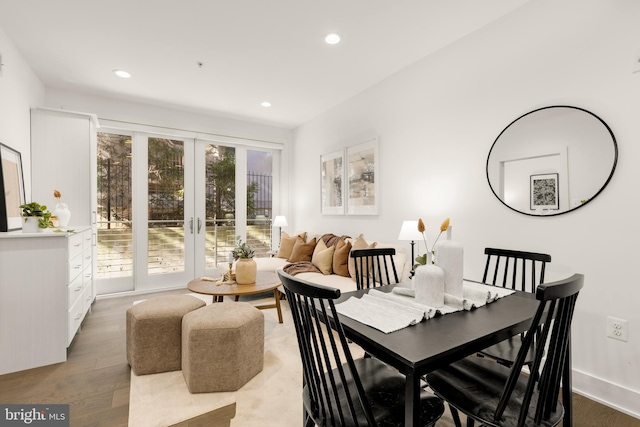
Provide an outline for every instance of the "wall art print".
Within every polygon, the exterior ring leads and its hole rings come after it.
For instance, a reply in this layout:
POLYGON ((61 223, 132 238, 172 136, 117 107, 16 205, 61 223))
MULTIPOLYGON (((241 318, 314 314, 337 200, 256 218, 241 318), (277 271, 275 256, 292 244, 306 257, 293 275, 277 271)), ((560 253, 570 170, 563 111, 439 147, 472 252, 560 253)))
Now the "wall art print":
POLYGON ((334 152, 321 156, 321 213, 329 215, 344 215, 344 150, 339 150, 334 152))
POLYGON ((0 144, 0 188, 1 192, 0 203, 0 232, 19 230, 22 228, 22 219, 20 205, 25 204, 25 193, 21 157, 21 153, 1 143, 0 144))
POLYGON ((531 194, 530 203, 531 204, 530 208, 534 211, 542 209, 543 210, 559 210, 558 173, 547 174, 531 175, 530 180, 530 190, 531 194))
POLYGON ((379 179, 378 170, 378 148, 377 139, 372 139, 356 145, 347 147, 348 186, 347 189, 347 214, 352 215, 378 215, 378 183, 379 179))

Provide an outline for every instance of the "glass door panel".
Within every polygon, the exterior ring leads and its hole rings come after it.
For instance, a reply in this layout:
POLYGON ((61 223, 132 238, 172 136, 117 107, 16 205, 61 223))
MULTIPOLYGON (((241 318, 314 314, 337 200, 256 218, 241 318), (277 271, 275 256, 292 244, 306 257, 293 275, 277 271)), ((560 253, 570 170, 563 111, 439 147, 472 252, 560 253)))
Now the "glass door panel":
POLYGON ((97 260, 96 282, 98 294, 104 294, 134 290, 133 267, 132 177, 132 136, 123 132, 98 132, 97 137, 97 260))
POLYGON ((184 141, 157 137, 148 137, 148 185, 147 189, 148 203, 148 244, 147 271, 149 275, 181 272, 185 272, 185 214, 184 193, 185 189, 184 150, 184 141))
POLYGON ((272 246, 272 228, 273 182, 272 178, 273 162, 273 155, 269 151, 247 150, 247 173, 246 208, 247 212, 246 231, 246 238, 248 243, 255 251, 257 257, 268 257, 272 246))

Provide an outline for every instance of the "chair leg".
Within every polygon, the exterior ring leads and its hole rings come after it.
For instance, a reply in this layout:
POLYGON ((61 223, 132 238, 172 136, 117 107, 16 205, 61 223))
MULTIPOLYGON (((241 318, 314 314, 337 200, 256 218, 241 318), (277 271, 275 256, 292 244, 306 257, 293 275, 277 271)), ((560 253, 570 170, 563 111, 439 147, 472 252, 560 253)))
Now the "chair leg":
POLYGON ((467 427, 474 427, 474 420, 468 417, 467 418, 467 427))
POLYGON ((457 409, 450 405, 449 406, 449 407, 454 423, 456 427, 462 427, 461 421, 457 409))
POLYGON ((303 423, 304 427, 314 427, 315 425, 315 423, 312 417, 308 414, 304 408, 303 409, 303 423))

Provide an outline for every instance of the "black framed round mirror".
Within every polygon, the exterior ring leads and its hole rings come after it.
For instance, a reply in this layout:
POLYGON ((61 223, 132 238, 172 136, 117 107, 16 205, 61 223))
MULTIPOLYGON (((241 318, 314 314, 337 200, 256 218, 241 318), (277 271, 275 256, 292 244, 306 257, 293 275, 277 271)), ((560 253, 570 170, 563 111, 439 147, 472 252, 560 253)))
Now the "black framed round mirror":
POLYGON ((617 162, 618 148, 613 132, 603 120, 591 112, 578 107, 560 105, 540 108, 520 116, 506 127, 495 140, 488 155, 486 169, 488 182, 492 191, 500 201, 512 210, 528 215, 539 216, 559 215, 582 207, 598 195, 606 186, 614 173, 617 162))

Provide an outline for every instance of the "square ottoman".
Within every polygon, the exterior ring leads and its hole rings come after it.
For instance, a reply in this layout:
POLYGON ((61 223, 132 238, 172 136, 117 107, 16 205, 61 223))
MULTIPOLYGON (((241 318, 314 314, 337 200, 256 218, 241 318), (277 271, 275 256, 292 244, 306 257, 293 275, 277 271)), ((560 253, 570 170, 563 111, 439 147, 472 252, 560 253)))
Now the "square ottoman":
POLYGON ((172 371, 181 370, 182 319, 184 315, 206 305, 204 301, 189 295, 167 295, 148 299, 129 308, 126 314, 126 333, 127 361, 136 375, 141 375, 172 371))
POLYGON ((215 303, 191 312, 185 315, 182 322, 182 372, 190 393, 236 391, 263 370, 264 358, 264 314, 247 302, 229 302, 227 303, 215 303))

